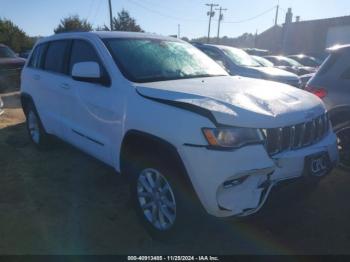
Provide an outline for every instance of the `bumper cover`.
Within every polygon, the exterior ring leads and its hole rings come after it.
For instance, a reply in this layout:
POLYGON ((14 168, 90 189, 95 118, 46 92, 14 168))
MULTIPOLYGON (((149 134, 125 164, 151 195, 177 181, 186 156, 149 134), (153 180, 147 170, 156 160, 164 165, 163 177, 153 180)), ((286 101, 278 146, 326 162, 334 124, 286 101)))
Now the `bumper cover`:
POLYGON ((256 212, 263 206, 273 186, 279 182, 285 180, 301 177, 304 172, 304 163, 305 157, 320 152, 328 152, 330 160, 334 165, 338 160, 338 153, 335 133, 330 132, 325 138, 318 143, 302 149, 286 152, 270 157, 262 145, 255 145, 249 146, 233 151, 215 151, 202 148, 190 147, 183 146, 179 151, 198 197, 204 207, 209 214, 218 217, 241 216, 246 216, 256 212))

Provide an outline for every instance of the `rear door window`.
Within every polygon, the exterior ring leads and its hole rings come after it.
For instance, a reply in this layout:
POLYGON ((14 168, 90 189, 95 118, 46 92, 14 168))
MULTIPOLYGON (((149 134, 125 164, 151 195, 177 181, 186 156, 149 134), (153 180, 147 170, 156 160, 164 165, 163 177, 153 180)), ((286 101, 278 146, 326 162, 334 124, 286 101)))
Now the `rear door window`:
POLYGON ((62 74, 66 73, 66 69, 65 65, 67 60, 67 53, 70 41, 66 40, 61 40, 59 41, 54 41, 49 44, 46 54, 46 58, 45 62, 44 67, 45 70, 57 73, 62 73, 62 74))

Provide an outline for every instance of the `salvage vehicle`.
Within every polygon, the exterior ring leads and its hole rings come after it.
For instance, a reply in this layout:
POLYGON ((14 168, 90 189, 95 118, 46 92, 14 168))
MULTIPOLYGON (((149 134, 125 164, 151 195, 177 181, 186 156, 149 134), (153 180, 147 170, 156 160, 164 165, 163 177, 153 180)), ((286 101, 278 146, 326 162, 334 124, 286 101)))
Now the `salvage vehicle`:
POLYGON ((336 134, 338 138, 338 143, 340 155, 340 166, 347 170, 350 170, 350 92, 349 88, 350 82, 350 65, 349 61, 350 57, 350 45, 346 45, 342 46, 338 46, 328 49, 329 55, 325 62, 321 66, 319 70, 308 83, 305 89, 313 93, 322 99, 326 105, 336 134))
POLYGON ((328 174, 338 161, 337 141, 328 119, 328 114, 322 102, 312 94, 277 82, 230 76, 209 57, 191 45, 178 39, 142 33, 114 32, 91 32, 87 33, 64 33, 42 39, 37 43, 22 73, 21 99, 30 138, 38 148, 46 148, 51 134, 56 136, 111 166, 119 173, 129 179, 131 195, 139 218, 153 237, 163 239, 188 229, 185 225, 198 216, 192 214, 203 211, 216 217, 247 216, 256 212, 263 206, 272 188, 280 181, 297 178, 318 180, 328 174))
POLYGON ((25 63, 25 59, 19 57, 8 47, 6 45, 0 44, 0 92, 3 92, 8 89, 19 89, 20 85, 19 83, 20 77, 20 73, 25 63))
POLYGON ((297 75, 277 68, 263 66, 253 58, 244 51, 240 49, 227 46, 220 45, 198 44, 198 43, 193 45, 195 46, 210 57, 215 61, 221 65, 224 69, 232 75, 237 75, 246 77, 262 79, 279 82, 291 85, 295 87, 301 87, 301 82, 297 75))

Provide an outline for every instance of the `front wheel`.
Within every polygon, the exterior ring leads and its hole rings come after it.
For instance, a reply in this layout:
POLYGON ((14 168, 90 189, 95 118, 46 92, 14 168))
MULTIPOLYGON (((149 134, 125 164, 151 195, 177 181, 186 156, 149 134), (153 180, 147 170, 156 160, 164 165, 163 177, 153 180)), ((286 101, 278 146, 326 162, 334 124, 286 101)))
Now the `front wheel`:
POLYGON ((164 241, 172 241, 174 236, 184 235, 184 233, 189 232, 189 225, 193 223, 193 218, 199 218, 198 214, 193 211, 197 209, 190 196, 183 185, 183 181, 181 182, 178 170, 165 162, 155 157, 145 156, 138 160, 134 159, 135 167, 138 163, 140 166, 134 168, 131 175, 132 179, 130 186, 131 194, 137 215, 148 232, 153 238, 164 241))
POLYGON ((340 160, 339 162, 339 166, 345 170, 349 171, 350 169, 350 121, 347 122, 339 124, 334 127, 334 130, 337 136, 338 147, 340 160))

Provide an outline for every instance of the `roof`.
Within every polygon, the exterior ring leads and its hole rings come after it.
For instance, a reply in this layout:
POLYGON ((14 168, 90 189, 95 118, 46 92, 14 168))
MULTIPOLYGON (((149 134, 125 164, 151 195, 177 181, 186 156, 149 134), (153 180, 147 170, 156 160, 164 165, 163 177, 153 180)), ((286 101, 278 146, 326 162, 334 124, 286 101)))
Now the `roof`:
POLYGON ((339 50, 342 50, 350 48, 350 44, 346 44, 344 45, 335 45, 329 48, 327 48, 327 51, 330 52, 335 52, 339 50))
POLYGON ((74 37, 96 37, 96 36, 102 39, 113 38, 126 38, 155 39, 166 40, 179 41, 183 41, 181 40, 176 38, 164 36, 148 33, 133 32, 111 31, 94 31, 90 32, 73 32, 61 33, 40 39, 39 42, 46 42, 46 41, 62 39, 74 37))

